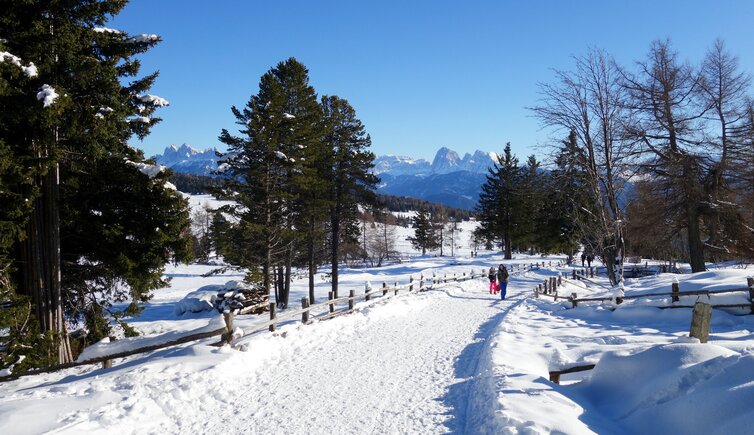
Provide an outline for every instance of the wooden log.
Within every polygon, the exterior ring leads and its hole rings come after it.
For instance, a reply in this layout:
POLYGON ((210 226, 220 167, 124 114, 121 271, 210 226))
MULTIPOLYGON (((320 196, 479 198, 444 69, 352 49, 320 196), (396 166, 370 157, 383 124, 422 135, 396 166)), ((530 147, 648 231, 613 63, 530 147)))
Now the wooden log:
POLYGON ((353 311, 354 307, 355 290, 351 289, 349 292, 348 307, 349 311, 353 311))
POLYGON ((673 281, 672 286, 672 302, 677 302, 679 301, 679 297, 678 293, 680 292, 679 283, 673 281))
MULTIPOLYGON (((276 314, 275 310, 276 308, 275 303, 270 303, 269 305, 270 317, 270 321, 272 322, 276 319, 276 314)), ((269 326, 269 331, 275 331, 275 325, 276 324, 272 323, 269 326)))
POLYGON ((334 296, 332 291, 331 291, 329 292, 328 293, 328 298, 329 312, 330 314, 334 313, 335 309, 335 307, 333 302, 334 296))
POLYGON ((308 324, 309 322, 309 310, 306 309, 309 308, 309 301, 307 297, 305 297, 301 299, 301 304, 303 312, 302 313, 302 323, 304 324, 308 324))
POLYGON ((693 309, 692 316, 692 320, 690 330, 690 337, 695 337, 699 339, 701 343, 706 343, 708 339, 711 319, 712 309, 711 305, 705 302, 696 302, 693 309))
POLYGON ((749 291, 749 298, 751 306, 750 310, 753 315, 754 313, 754 277, 748 277, 747 279, 747 283, 749 291))

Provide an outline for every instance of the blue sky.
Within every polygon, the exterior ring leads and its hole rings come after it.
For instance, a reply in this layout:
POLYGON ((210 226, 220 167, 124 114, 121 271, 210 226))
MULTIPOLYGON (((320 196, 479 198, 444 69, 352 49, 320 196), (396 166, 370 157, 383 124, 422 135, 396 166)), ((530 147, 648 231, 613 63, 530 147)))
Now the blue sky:
POLYGON ((159 153, 170 144, 188 143, 199 149, 222 146, 216 139, 222 128, 235 129, 230 106, 243 106, 258 89, 259 76, 278 63, 292 55, 309 67, 311 82, 317 92, 349 99, 372 137, 374 153, 429 158, 443 145, 459 152, 500 151, 508 140, 521 159, 531 153, 543 156, 551 133, 541 130, 526 107, 537 103, 537 83, 553 81, 552 69, 571 69, 573 56, 582 54, 591 46, 605 49, 626 66, 643 57, 653 39, 670 38, 683 59, 696 63, 716 38, 722 38, 746 71, 754 72, 754 2, 744 0, 628 1, 349 1, 133 0, 108 26, 134 33, 157 33, 164 41, 142 57, 143 73, 159 70, 161 75, 151 92, 170 100, 171 106, 157 113, 163 120, 142 143, 134 138, 132 144, 145 150, 147 156, 159 153))

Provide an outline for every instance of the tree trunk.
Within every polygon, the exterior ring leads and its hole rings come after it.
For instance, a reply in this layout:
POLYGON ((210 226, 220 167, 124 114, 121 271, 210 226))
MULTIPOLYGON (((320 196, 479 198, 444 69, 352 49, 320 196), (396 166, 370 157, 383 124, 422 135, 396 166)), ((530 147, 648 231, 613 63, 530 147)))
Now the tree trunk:
MULTIPOLYGON (((338 279, 339 257, 340 220, 338 215, 340 211, 338 207, 334 207, 331 216, 331 248, 332 252, 331 265, 331 291, 336 299, 338 296, 338 279)), ((364 249, 366 253, 366 240, 365 238, 364 249)), ((364 234, 366 234, 366 226, 364 226, 364 234)), ((312 292, 309 296, 313 297, 312 292)))
POLYGON ((308 256, 308 285, 310 300, 313 304, 314 288, 314 281, 316 270, 314 255, 315 248, 314 247, 314 240, 311 236, 308 241, 307 258, 308 256))
POLYGON ((21 263, 20 267, 22 278, 19 291, 31 297, 36 309, 36 314, 42 332, 51 332, 54 336, 57 349, 59 364, 73 361, 67 333, 65 329, 61 290, 59 195, 59 169, 56 164, 44 175, 38 178, 38 185, 40 189, 40 195, 36 200, 26 227, 27 237, 20 246, 21 263))

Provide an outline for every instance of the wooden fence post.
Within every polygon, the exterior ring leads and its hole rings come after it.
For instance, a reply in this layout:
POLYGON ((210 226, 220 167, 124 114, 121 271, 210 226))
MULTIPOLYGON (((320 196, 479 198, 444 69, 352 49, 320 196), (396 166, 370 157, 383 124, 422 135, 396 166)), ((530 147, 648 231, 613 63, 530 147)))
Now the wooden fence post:
POLYGON ((535 298, 539 298, 539 292, 537 287, 535 287, 534 290, 534 296, 535 298))
POLYGON ((349 311, 353 311, 354 307, 354 304, 355 290, 351 289, 350 291, 349 289, 349 294, 348 307, 349 311))
POLYGON ((572 271, 572 279, 575 280, 576 280, 576 275, 577 277, 576 271, 574 268, 572 271))
POLYGON ((424 278, 422 273, 420 276, 419 290, 422 291, 423 291, 424 282, 424 278))
POLYGON ((543 293, 542 285, 541 284, 537 284, 537 288, 539 293, 543 293))
POLYGON ((102 362, 102 369, 107 369, 112 368, 112 360, 109 359, 102 362))
POLYGON ((383 296, 386 296, 387 294, 387 289, 386 284, 384 281, 382 284, 383 292, 383 296))
POLYGON ((558 299, 558 292, 556 289, 554 292, 554 301, 557 301, 558 299))
MULTIPOLYGON (((271 321, 275 319, 276 315, 275 311, 276 307, 275 303, 270 302, 272 303, 269 304, 270 318, 271 321)), ((275 331, 275 325, 273 322, 269 327, 269 331, 275 331)))
POLYGON ((226 331, 221 337, 223 343, 230 345, 232 344, 232 340, 234 325, 234 318, 233 313, 229 311, 223 313, 223 317, 225 322, 226 331))
POLYGON ((754 314, 754 277, 748 277, 747 280, 747 284, 749 289, 750 307, 751 313, 754 314))
POLYGON ((309 308, 309 301, 307 297, 305 297, 301 299, 301 303, 302 309, 306 310, 304 311, 302 313, 302 323, 304 324, 308 324, 309 320, 309 311, 305 309, 309 308))
POLYGON ((562 285, 562 275, 560 274, 558 274, 557 279, 557 285, 558 287, 562 285))
POLYGON ((573 308, 577 307, 577 295, 575 292, 571 294, 571 298, 572 306, 573 308))
MULTIPOLYGON (((334 303, 330 302, 328 305, 329 305, 329 310, 330 314, 333 314, 334 312, 334 303)), ((334 295, 332 291, 331 291, 329 292, 328 293, 328 300, 331 301, 334 299, 334 295)))
POLYGON ((413 283, 414 279, 412 275, 409 280, 409 292, 413 291, 413 283))
POLYGON ((394 295, 398 296, 398 289, 399 291, 398 284, 396 281, 394 284, 395 288, 395 290, 394 295))
POLYGON ((370 288, 367 282, 365 285, 365 299, 366 301, 370 301, 371 296, 370 292, 370 288))
POLYGON ((680 290, 678 282, 673 282, 672 285, 672 302, 678 302, 679 298, 678 294, 680 290))
POLYGON ((693 309, 691 326, 690 331, 690 337, 695 337, 699 339, 701 343, 706 343, 708 339, 712 310, 711 305, 705 302, 696 302, 693 309))

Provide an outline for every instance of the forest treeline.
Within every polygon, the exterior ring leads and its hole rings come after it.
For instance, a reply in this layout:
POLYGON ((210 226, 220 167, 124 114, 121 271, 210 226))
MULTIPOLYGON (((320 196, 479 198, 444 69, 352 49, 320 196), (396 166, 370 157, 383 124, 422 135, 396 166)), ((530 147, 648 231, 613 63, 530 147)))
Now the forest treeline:
MULTIPOLYGON (((683 61, 667 39, 653 42, 645 58, 628 67, 619 64, 605 51, 594 49, 574 59, 574 69, 555 72, 554 82, 540 84, 540 101, 530 109, 543 126, 562 132, 562 140, 551 147, 554 156, 551 181, 568 193, 560 202, 556 193, 536 199, 553 215, 563 217, 568 224, 560 230, 539 223, 540 229, 566 236, 563 241, 598 255, 606 265, 612 283, 619 282, 626 255, 686 260, 694 272, 705 270, 705 261, 754 259, 754 103, 751 92, 751 78, 721 41, 714 42, 698 65, 683 61)), ((508 256, 512 246, 543 246, 529 237, 530 211, 520 203, 529 194, 526 179, 534 176, 531 163, 520 169, 507 152, 488 178, 479 211, 484 235, 503 245, 508 256)))

